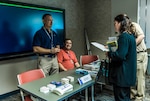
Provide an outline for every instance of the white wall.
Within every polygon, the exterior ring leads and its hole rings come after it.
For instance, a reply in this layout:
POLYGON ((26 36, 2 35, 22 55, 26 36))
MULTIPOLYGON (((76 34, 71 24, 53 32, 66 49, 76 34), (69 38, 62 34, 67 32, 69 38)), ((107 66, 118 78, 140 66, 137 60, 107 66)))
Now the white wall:
POLYGON ((150 19, 149 21, 150 15, 150 0, 139 0, 139 9, 140 7, 139 12, 139 17, 140 15, 139 19, 139 23, 141 26, 144 32, 145 36, 145 42, 148 49, 150 49, 150 39, 149 41, 150 35, 150 19))

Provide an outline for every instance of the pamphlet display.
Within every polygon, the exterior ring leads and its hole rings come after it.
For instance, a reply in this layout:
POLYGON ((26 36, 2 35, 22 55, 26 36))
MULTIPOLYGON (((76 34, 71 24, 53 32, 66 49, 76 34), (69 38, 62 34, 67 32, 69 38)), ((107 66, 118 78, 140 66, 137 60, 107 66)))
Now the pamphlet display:
POLYGON ((88 82, 89 81, 93 80, 92 79, 90 74, 88 74, 84 76, 79 78, 78 79, 79 84, 81 85, 88 82))

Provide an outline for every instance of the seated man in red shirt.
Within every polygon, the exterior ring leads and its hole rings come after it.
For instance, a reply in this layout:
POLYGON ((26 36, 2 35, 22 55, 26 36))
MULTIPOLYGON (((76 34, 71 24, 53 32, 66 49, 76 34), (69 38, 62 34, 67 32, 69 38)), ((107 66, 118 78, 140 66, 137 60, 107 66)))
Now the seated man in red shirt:
POLYGON ((75 68, 73 67, 80 67, 80 66, 76 57, 75 53, 71 50, 72 44, 72 43, 71 39, 65 39, 65 44, 64 48, 60 50, 60 51, 57 55, 58 62, 60 69, 65 71, 70 70, 75 68))

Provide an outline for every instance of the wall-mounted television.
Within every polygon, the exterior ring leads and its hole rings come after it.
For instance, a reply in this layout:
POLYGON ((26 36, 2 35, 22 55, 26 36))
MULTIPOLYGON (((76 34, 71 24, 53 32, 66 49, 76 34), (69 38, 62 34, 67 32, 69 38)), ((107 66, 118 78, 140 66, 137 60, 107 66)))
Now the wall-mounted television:
POLYGON ((55 31, 59 38, 60 44, 62 47, 65 36, 65 10, 63 9, 50 7, 37 5, 32 4, 22 3, 11 1, 0 0, 0 60, 8 59, 16 57, 25 56, 29 56, 34 54, 32 49, 32 45, 33 37, 36 31, 40 29, 43 26, 42 19, 43 14, 47 13, 51 14, 53 18, 53 22, 52 29, 53 30, 55 31))

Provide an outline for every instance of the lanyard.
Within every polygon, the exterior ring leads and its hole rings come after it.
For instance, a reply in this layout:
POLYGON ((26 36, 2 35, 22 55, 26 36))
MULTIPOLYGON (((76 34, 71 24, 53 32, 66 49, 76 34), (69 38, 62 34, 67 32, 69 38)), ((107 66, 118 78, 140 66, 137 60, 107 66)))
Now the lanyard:
POLYGON ((53 32, 52 31, 50 32, 51 36, 49 34, 45 27, 44 28, 43 26, 44 30, 48 36, 51 41, 51 48, 54 47, 53 44, 53 32))
POLYGON ((69 50, 67 53, 69 58, 72 60, 71 56, 69 52, 69 50))
POLYGON ((69 51, 65 53, 67 53, 69 58, 70 58, 70 62, 73 64, 74 63, 69 52, 69 51))

